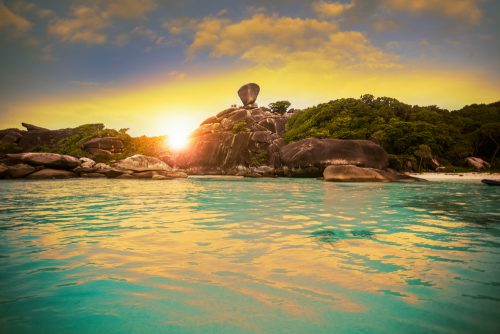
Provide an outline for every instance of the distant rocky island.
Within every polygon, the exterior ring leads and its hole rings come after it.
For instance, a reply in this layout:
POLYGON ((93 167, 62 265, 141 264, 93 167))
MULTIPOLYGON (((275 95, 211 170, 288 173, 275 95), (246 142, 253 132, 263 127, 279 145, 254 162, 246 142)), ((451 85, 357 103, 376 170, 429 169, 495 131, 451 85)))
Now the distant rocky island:
POLYGON ((251 82, 237 91, 243 105, 229 108, 206 120, 192 133, 190 145, 180 153, 172 153, 164 146, 164 137, 131 137, 126 133, 128 129, 112 130, 101 124, 90 124, 71 129, 51 130, 24 123, 26 130, 12 129, 0 130, 0 178, 9 179, 25 178, 30 179, 73 178, 163 179, 182 178, 192 175, 231 175, 249 177, 300 177, 323 178, 327 181, 417 181, 401 172, 425 169, 445 171, 458 161, 465 167, 483 169, 495 165, 500 131, 500 102, 488 105, 474 105, 452 112, 433 107, 410 106, 393 99, 365 95, 358 99, 340 99, 303 110, 288 110, 289 102, 281 101, 271 104, 269 109, 255 104, 261 87, 251 82), (439 122, 446 123, 439 128, 439 122), (471 154, 479 152, 479 157, 471 154))

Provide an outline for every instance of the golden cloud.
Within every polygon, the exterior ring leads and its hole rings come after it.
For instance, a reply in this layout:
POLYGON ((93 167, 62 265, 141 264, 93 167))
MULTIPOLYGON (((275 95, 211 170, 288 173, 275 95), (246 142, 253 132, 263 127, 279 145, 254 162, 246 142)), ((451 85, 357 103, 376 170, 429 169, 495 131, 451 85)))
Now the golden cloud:
POLYGON ((263 14, 257 14, 252 17, 238 22, 220 18, 205 18, 199 25, 188 51, 190 57, 199 52, 207 50, 212 57, 232 56, 257 64, 272 65, 282 65, 292 61, 301 61, 307 63, 322 60, 329 62, 334 67, 338 65, 348 66, 389 67, 397 66, 397 57, 377 49, 366 37, 363 33, 355 31, 339 31, 337 26, 334 22, 311 19, 270 16, 263 14))
POLYGON ((28 20, 12 11, 6 6, 5 6, 3 2, 0 2, 0 29, 2 28, 7 29, 11 29, 11 31, 14 35, 18 35, 26 32, 31 29, 32 25, 28 20))
POLYGON ((330 2, 321 1, 313 3, 313 9, 319 16, 326 17, 338 17, 347 10, 351 9, 354 5, 354 3, 348 3, 330 2))
POLYGON ((109 23, 108 20, 108 16, 106 12, 102 12, 96 7, 92 7, 81 5, 72 8, 72 17, 65 19, 58 19, 53 21, 49 24, 48 33, 64 41, 75 42, 80 42, 90 44, 101 44, 107 41, 107 37, 103 30, 109 23))
POLYGON ((414 0, 410 1, 406 0, 384 0, 385 4, 394 9, 404 11, 416 13, 425 12, 433 12, 445 15, 449 17, 461 19, 469 23, 476 24, 481 20, 482 14, 481 10, 478 7, 478 0, 414 0))

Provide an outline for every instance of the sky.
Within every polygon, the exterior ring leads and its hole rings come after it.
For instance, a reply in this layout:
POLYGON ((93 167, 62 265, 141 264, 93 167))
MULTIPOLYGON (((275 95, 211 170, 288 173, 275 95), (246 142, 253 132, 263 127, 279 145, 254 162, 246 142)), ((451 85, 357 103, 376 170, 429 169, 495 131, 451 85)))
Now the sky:
POLYGON ((303 108, 336 99, 370 94, 393 97, 409 104, 433 105, 452 110, 474 103, 490 103, 500 100, 500 0, 352 0, 348 1, 262 0, 247 1, 229 0, 73 0, 0 0, 0 128, 19 127, 22 121, 53 129, 72 127, 88 123, 103 123, 110 128, 128 128, 131 135, 163 135, 178 127, 194 129, 199 123, 233 104, 241 104, 236 92, 241 85, 254 81, 262 87, 257 103, 262 106, 278 100, 289 100, 294 108, 303 108))

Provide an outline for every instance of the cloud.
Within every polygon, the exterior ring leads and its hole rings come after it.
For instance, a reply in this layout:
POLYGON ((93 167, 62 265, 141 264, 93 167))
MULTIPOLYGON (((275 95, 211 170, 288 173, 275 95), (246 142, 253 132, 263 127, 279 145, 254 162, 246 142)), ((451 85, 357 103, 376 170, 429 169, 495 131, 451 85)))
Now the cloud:
POLYGON ((337 17, 354 6, 353 2, 349 3, 331 2, 320 1, 313 3, 313 9, 319 16, 324 17, 337 17))
POLYGON ((385 4, 394 9, 414 13, 420 13, 433 12, 444 15, 448 17, 460 19, 472 24, 477 24, 481 20, 482 14, 481 10, 478 7, 478 0, 414 0, 410 1, 406 0, 384 0, 385 4))
POLYGON ((170 33, 170 34, 175 36, 194 33, 196 31, 199 21, 193 18, 183 17, 179 17, 167 20, 162 23, 162 27, 170 33))
MULTIPOLYGON (((106 29, 112 25, 114 20, 133 19, 145 19, 145 14, 155 9, 155 2, 151 0, 110 0, 108 1, 95 1, 88 4, 84 2, 71 8, 71 12, 69 17, 56 19, 50 22, 48 29, 49 34, 56 37, 65 42, 70 42, 92 44, 104 44, 108 39, 108 35, 106 29)), ((121 37, 122 40, 126 37, 121 37)))
POLYGON ((14 37, 18 37, 32 28, 31 22, 19 15, 10 10, 7 6, 5 6, 3 2, 0 2, 0 29, 4 29, 9 31, 14 37))
POLYGON ((311 19, 271 16, 257 14, 250 18, 235 22, 228 19, 216 18, 206 18, 200 22, 192 42, 187 51, 189 57, 204 51, 213 57, 236 57, 251 63, 269 66, 278 66, 293 62, 301 62, 305 64, 317 61, 321 61, 329 64, 333 67, 340 65, 354 67, 389 67, 398 66, 396 57, 377 49, 367 38, 363 33, 355 31, 339 31, 337 26, 334 22, 311 19))
POLYGON ((100 11, 98 7, 93 7, 82 5, 72 7, 71 17, 64 19, 56 19, 49 24, 48 33, 66 42, 79 42, 89 44, 102 44, 107 41, 107 36, 102 30, 109 25, 109 17, 107 13, 100 11))

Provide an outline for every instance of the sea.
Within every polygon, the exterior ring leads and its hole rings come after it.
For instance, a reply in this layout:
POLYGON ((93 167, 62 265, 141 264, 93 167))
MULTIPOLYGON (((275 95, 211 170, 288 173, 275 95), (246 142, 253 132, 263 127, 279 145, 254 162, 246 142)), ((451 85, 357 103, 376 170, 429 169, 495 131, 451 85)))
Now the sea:
POLYGON ((500 188, 472 182, 366 183, 331 183, 313 179, 267 178, 254 179, 189 178, 170 180, 71 179, 67 180, 0 180, 0 333, 312 333, 500 333, 500 188))

